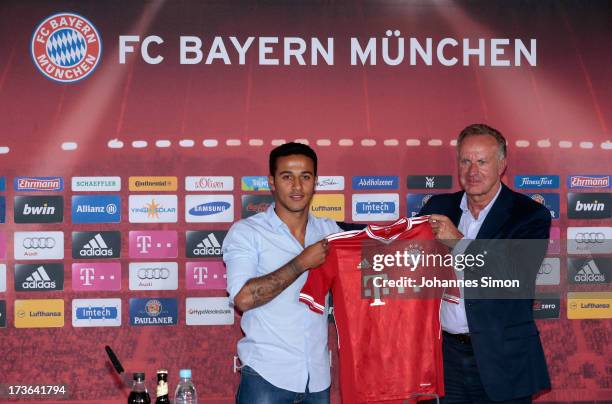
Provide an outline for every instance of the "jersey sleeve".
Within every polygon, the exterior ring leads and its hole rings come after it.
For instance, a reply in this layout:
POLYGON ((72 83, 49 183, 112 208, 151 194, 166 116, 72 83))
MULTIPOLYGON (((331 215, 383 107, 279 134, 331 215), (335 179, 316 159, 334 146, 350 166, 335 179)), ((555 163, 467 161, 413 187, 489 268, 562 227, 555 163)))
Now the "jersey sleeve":
POLYGON ((325 314, 325 306, 327 293, 331 289, 335 273, 335 249, 332 242, 330 244, 330 251, 325 262, 319 267, 309 270, 307 280, 299 295, 299 301, 307 305, 313 311, 320 314, 325 314))

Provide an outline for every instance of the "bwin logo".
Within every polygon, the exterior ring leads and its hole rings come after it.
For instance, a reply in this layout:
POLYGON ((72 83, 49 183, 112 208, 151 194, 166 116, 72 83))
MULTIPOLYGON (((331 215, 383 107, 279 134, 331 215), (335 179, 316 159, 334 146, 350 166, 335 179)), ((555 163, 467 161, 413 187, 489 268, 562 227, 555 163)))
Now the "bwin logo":
POLYGON ((24 206, 23 211, 23 215, 54 215, 55 213, 55 207, 51 206, 50 205, 49 207, 47 203, 45 203, 41 206, 30 206, 27 202, 24 206))
POLYGON ((196 216, 203 216, 212 215, 224 212, 230 208, 230 204, 226 202, 208 202, 210 203, 205 203, 198 205, 194 207, 189 210, 189 214, 196 216))
POLYGON ((601 203, 596 200, 591 203, 582 203, 579 199, 576 204, 576 209, 574 209, 578 212, 582 211, 589 212, 587 211, 599 212, 603 212, 605 209, 605 204, 601 203))

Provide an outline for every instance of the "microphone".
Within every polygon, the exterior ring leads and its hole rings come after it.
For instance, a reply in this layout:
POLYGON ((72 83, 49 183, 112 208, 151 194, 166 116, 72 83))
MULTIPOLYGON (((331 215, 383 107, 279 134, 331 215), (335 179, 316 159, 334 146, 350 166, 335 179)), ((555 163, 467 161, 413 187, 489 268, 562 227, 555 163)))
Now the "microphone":
POLYGON ((128 376, 124 369, 119 360, 110 346, 106 345, 105 350, 113 366, 119 377, 120 385, 122 389, 126 387, 130 388, 130 381, 128 376))
POLYGON ((111 346, 105 345, 105 350, 114 368, 120 376, 124 371, 124 369, 117 357, 113 351, 110 347, 111 346))

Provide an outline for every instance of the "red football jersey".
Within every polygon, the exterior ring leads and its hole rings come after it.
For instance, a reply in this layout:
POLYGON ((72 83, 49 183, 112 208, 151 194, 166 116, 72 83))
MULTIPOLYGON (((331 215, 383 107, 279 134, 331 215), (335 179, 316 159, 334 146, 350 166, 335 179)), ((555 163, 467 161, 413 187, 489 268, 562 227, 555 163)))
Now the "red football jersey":
MULTIPOLYGON (((383 401, 402 401, 410 398, 425 399, 429 397, 418 398, 418 394, 444 394, 444 389, 439 312, 442 297, 455 302, 459 295, 456 288, 442 296, 444 290, 421 297, 423 289, 413 287, 400 289, 373 287, 373 277, 383 274, 372 270, 374 257, 362 251, 373 246, 374 252, 392 251, 394 241, 405 240, 401 244, 404 248, 411 245, 408 240, 415 240, 414 247, 422 253, 448 254, 448 249, 434 241, 434 236, 426 217, 401 219, 389 226, 368 226, 365 230, 340 233, 329 236, 330 248, 328 257, 323 265, 309 272, 308 279, 300 294, 300 300, 314 311, 324 314, 326 296, 330 288, 333 296, 334 314, 339 338, 340 378, 342 401, 346 403, 367 403, 383 401), (410 298, 401 295, 410 291, 410 298)), ((454 272, 446 268, 428 268, 418 274, 427 273, 427 277, 454 278, 454 272)), ((406 275, 404 271, 397 269, 397 274, 406 275)), ((395 269, 386 272, 388 278, 395 269)))

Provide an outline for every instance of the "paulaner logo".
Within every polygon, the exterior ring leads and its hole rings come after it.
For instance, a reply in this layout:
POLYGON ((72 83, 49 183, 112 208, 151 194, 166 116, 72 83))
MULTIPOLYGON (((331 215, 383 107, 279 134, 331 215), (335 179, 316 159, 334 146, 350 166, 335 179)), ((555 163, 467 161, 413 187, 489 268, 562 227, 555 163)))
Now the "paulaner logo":
POLYGON ((93 72, 100 60, 102 49, 101 37, 93 24, 84 17, 71 13, 60 13, 49 17, 39 24, 33 34, 31 45, 31 54, 35 65, 41 73, 50 79, 62 83, 71 83, 85 78, 93 72))

